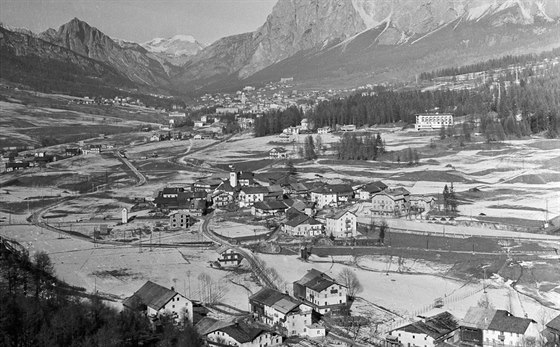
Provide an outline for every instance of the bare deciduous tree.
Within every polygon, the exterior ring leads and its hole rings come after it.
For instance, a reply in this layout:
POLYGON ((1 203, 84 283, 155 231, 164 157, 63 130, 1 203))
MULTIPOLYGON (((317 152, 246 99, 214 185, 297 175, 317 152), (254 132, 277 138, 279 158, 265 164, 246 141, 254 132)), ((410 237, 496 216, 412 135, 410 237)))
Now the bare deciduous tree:
POLYGON ((344 268, 337 276, 338 281, 343 285, 347 287, 348 292, 348 296, 354 298, 359 292, 363 291, 363 287, 359 281, 355 273, 349 268, 344 268))

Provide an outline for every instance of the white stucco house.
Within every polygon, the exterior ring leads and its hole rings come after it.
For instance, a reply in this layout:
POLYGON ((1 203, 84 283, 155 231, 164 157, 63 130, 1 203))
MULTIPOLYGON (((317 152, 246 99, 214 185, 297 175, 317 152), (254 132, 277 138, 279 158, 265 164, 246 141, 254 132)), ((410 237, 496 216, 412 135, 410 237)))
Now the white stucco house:
POLYGON ((177 292, 173 288, 169 289, 153 282, 148 281, 131 296, 123 300, 123 306, 129 309, 145 312, 147 316, 153 319, 157 319, 160 315, 165 314, 171 315, 178 322, 185 319, 192 323, 193 321, 193 302, 177 292))

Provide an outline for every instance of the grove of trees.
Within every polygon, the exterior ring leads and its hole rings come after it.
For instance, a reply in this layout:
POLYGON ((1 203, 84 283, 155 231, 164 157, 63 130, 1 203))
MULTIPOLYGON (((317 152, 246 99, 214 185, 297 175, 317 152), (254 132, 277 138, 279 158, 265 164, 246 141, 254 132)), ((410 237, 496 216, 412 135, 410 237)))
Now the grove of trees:
POLYGON ((385 153, 385 145, 379 133, 376 136, 372 133, 367 133, 364 135, 358 135, 355 133, 345 133, 335 147, 336 154, 338 159, 349 160, 376 160, 381 155, 385 153))

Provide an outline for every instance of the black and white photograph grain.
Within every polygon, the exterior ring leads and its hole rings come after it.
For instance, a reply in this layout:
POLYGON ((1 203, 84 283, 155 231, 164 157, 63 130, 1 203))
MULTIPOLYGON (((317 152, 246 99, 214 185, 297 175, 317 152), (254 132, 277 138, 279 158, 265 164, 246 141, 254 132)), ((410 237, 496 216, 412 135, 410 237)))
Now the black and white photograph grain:
POLYGON ((0 0, 0 347, 560 347, 560 0, 0 0))

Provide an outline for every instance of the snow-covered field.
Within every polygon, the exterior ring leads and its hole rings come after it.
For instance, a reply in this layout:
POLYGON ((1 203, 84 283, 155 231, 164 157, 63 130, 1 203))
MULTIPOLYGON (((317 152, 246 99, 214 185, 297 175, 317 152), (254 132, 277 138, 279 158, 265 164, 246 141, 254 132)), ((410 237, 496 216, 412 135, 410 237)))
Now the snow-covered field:
POLYGON ((352 257, 334 257, 335 263, 329 258, 312 257, 309 262, 303 262, 295 256, 259 255, 268 265, 274 267, 287 283, 291 283, 302 277, 308 270, 315 268, 335 278, 342 269, 349 267, 357 276, 364 289, 359 295, 365 299, 399 314, 410 318, 419 313, 428 314, 434 313, 434 309, 426 310, 427 306, 433 304, 436 298, 442 298, 446 301, 443 310, 447 310, 458 317, 463 318, 469 307, 476 306, 479 300, 486 295, 495 308, 508 310, 514 314, 522 317, 526 314, 536 320, 543 315, 554 317, 557 311, 546 307, 529 297, 518 293, 499 277, 487 279, 485 283, 487 294, 483 293, 482 282, 466 282, 440 276, 446 272, 447 266, 421 262, 405 262, 403 269, 415 273, 411 274, 397 272, 398 266, 394 263, 388 267, 386 258, 361 257, 356 260, 359 268, 354 265, 352 257), (342 264, 337 262, 346 262, 342 264))
POLYGON ((219 255, 211 249, 187 248, 176 249, 160 248, 140 248, 136 245, 132 246, 95 245, 89 242, 68 238, 59 238, 58 234, 31 226, 11 226, 0 230, 2 235, 16 240, 28 248, 31 255, 37 251, 44 250, 49 254, 55 266, 56 276, 73 285, 83 287, 89 292, 99 291, 104 294, 108 294, 118 300, 123 299, 131 295, 149 279, 164 286, 171 287, 191 298, 201 300, 198 276, 203 273, 208 274, 212 278, 214 285, 222 287, 225 294, 222 301, 244 310, 248 308, 248 297, 251 293, 244 286, 255 292, 259 289, 250 281, 250 274, 247 269, 245 273, 239 274, 211 268, 208 263, 217 259, 219 255))

